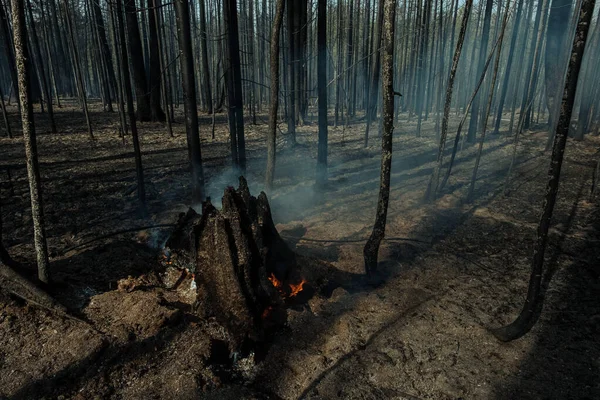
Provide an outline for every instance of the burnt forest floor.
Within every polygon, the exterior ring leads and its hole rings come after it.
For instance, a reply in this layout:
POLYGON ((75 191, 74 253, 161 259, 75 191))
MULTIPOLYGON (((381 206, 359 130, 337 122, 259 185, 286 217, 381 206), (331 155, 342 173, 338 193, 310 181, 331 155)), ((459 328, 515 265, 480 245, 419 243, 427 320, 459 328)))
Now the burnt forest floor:
MULTIPOLYGON (((135 168, 131 140, 118 138, 118 114, 103 113, 95 103, 91 113, 96 141, 89 140, 82 113, 70 105, 56 111, 58 134, 49 134, 47 116, 35 113, 49 248, 56 284, 51 293, 91 324, 58 316, 0 291, 0 397, 62 399, 304 398, 309 399, 600 399, 600 214, 598 200, 590 201, 589 194, 600 138, 568 142, 547 254, 546 301, 539 322, 526 337, 507 344, 498 342, 486 329, 508 323, 520 312, 526 291, 536 229, 546 185, 549 153, 543 151, 547 134, 539 126, 523 134, 508 197, 504 193, 504 182, 512 152, 512 139, 505 133, 487 135, 473 203, 465 202, 476 153, 475 146, 466 145, 458 155, 453 173, 438 200, 428 205, 421 201, 438 151, 433 129, 434 116, 424 123, 422 137, 415 138, 416 119, 403 115, 395 130, 391 197, 385 241, 380 252, 380 285, 362 284, 362 246, 373 225, 379 182, 380 143, 374 123, 368 148, 363 148, 364 122, 352 122, 348 128, 329 126, 329 184, 323 192, 314 190, 317 130, 316 119, 298 128, 298 146, 291 148, 283 131, 279 133, 275 189, 269 198, 278 231, 300 255, 329 263, 334 276, 345 277, 288 311, 288 323, 256 365, 252 356, 229 366, 227 349, 219 349, 222 328, 199 318, 176 295, 154 286, 148 274, 157 268, 160 248, 179 213, 190 207, 189 171, 182 110, 177 110, 174 138, 169 137, 162 123, 139 124, 149 215, 144 217, 137 206, 135 168)), ((34 263, 28 184, 15 107, 10 115, 16 139, 0 138, 0 175, 5 244, 13 257, 28 266, 34 263)), ((202 150, 208 193, 217 205, 225 187, 236 184, 238 174, 230 168, 228 132, 224 113, 216 116, 216 139, 210 139, 212 116, 201 115, 202 150)), ((250 191, 258 195, 264 181, 266 116, 260 114, 257 125, 245 124, 250 191)), ((454 135, 457 119, 451 122, 449 147, 454 135)), ((312 263, 304 266, 310 283, 312 263)))

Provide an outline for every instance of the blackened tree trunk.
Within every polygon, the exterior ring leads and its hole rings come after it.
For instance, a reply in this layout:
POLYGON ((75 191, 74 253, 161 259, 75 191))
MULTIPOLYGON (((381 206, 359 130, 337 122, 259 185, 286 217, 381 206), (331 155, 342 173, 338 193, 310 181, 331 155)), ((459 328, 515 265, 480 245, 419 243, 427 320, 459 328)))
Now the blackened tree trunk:
POLYGON ((297 108, 295 92, 298 89, 295 87, 296 81, 295 79, 297 66, 296 60, 297 60, 295 35, 296 29, 294 14, 298 10, 295 10, 295 0, 287 0, 287 11, 288 49, 288 69, 287 67, 288 82, 287 93, 289 93, 288 100, 288 133, 292 147, 296 145, 296 106, 297 108))
POLYGON ((416 95, 416 110, 418 121, 417 123, 416 136, 420 138, 423 108, 425 103, 425 98, 427 82, 426 82, 424 70, 426 65, 425 59, 427 55, 428 40, 429 34, 429 22, 431 10, 431 0, 425 0, 424 12, 422 17, 420 33, 420 43, 417 58, 417 67, 416 82, 417 86, 416 95))
POLYGON ((182 86, 184 101, 184 107, 188 148, 192 172, 192 193, 193 201, 198 202, 203 201, 205 196, 204 180, 198 122, 197 107, 196 88, 194 74, 194 62, 192 50, 192 44, 190 24, 189 5, 188 0, 175 0, 175 9, 177 21, 177 32, 180 56, 180 65, 182 77, 182 86))
POLYGON ((383 123, 381 163, 380 184, 375 223, 371 234, 363 250, 366 274, 371 276, 377 269, 379 247, 384 237, 389 200, 392 157, 392 149, 394 110, 394 91, 393 82, 394 68, 393 64, 394 54, 394 30, 396 6, 396 0, 385 0, 384 2, 383 39, 382 83, 383 99, 383 123))
POLYGON ((125 60, 129 60, 131 65, 134 85, 136 94, 137 110, 137 117, 139 121, 152 121, 152 110, 150 92, 148 89, 148 85, 144 63, 144 57, 141 38, 137 16, 137 10, 135 0, 125 0, 125 10, 127 29, 126 39, 130 57, 125 60))
POLYGON ((100 51, 106 67, 108 81, 108 93, 106 93, 107 111, 112 112, 113 110, 110 89, 116 87, 116 83, 115 70, 112 61, 111 53, 110 53, 106 31, 104 21, 101 10, 99 1, 91 1, 91 9, 96 26, 100 51))
POLYGON ((168 91, 171 89, 167 82, 167 72, 165 66, 165 54, 164 56, 165 49, 162 38, 162 32, 160 28, 162 19, 162 8, 160 0, 154 0, 155 7, 151 12, 150 18, 154 19, 156 27, 158 31, 156 35, 158 47, 160 71, 161 71, 160 76, 161 92, 162 100, 166 111, 165 116, 167 124, 167 129, 170 137, 174 137, 172 126, 171 114, 168 109, 169 105, 169 98, 168 91))
POLYGON ((54 116, 51 91, 49 84, 46 78, 46 74, 36 28, 33 16, 31 4, 30 0, 27 0, 27 5, 31 32, 31 36, 30 38, 34 48, 37 61, 36 65, 38 69, 38 73, 46 104, 52 133, 57 133, 57 129, 54 116))
POLYGON ((245 142, 243 112, 243 98, 241 78, 241 64, 239 46, 239 36, 237 12, 237 0, 224 0, 223 2, 225 21, 225 26, 227 37, 227 51, 225 76, 228 88, 229 124, 231 139, 232 155, 233 165, 238 168, 242 174, 245 174, 246 165, 245 142))
POLYGON ((442 167, 443 159, 448 128, 448 123, 452 98, 453 87, 457 69, 461 54, 473 2, 473 0, 467 0, 465 6, 458 40, 454 54, 453 61, 447 86, 441 132, 436 164, 431 176, 426 190, 425 197, 426 201, 432 201, 436 198, 440 172, 442 167))
POLYGON ((67 0, 64 0, 63 3, 65 16, 72 56, 73 56, 73 66, 74 68, 76 81, 81 100, 81 104, 86 118, 86 122, 89 134, 91 139, 94 139, 87 103, 87 95, 85 89, 83 77, 81 70, 80 60, 75 39, 75 34, 73 26, 73 22, 70 13, 70 9, 67 0))
POLYGON ((572 48, 562 100, 561 111, 556 131, 548 176, 548 182, 540 220, 537 231, 537 235, 532 262, 532 269, 526 302, 518 318, 512 323, 506 326, 492 331, 495 337, 502 341, 510 341, 521 337, 531 329, 537 320, 542 304, 542 296, 541 285, 543 273, 544 255, 547 246, 550 223, 556 201, 563 159, 576 92, 578 79, 592 15, 594 10, 595 0, 583 0, 581 6, 577 28, 572 48))
POLYGON ((379 88, 379 83, 381 64, 381 54, 380 49, 382 41, 384 13, 384 0, 379 0, 378 21, 374 52, 371 73, 371 77, 369 81, 368 88, 366 95, 366 126, 364 142, 364 147, 368 147, 370 125, 375 116, 378 98, 379 88))
POLYGON ((149 50, 149 84, 152 121, 157 121, 164 122, 166 118, 165 114, 161 106, 161 84, 162 80, 161 77, 162 73, 161 68, 159 41, 158 37, 159 33, 153 11, 156 6, 156 0, 148 0, 148 12, 149 50))
POLYGON ((327 76, 326 72, 327 60, 327 50, 326 35, 327 29, 326 0, 318 0, 318 15, 317 38, 317 74, 318 96, 318 124, 319 128, 316 182, 318 186, 322 187, 327 181, 327 166, 328 144, 327 98, 327 76))
POLYGON ((38 267, 38 278, 45 283, 50 283, 49 263, 45 229, 41 182, 39 168, 35 127, 31 98, 30 73, 27 67, 28 51, 26 26, 23 0, 11 0, 13 21, 15 57, 18 77, 19 96, 21 107, 21 116, 24 139, 28 177, 29 183, 35 247, 38 267))
MULTIPOLYGON (((10 33, 9 27, 8 18, 4 10, 4 6, 0 3, 0 22, 2 33, 3 42, 4 50, 4 54, 6 55, 8 67, 9 67, 10 75, 14 93, 18 93, 18 82, 17 73, 13 48, 10 38, 11 38, 10 33)), ((10 96, 9 98, 9 104, 10 102, 10 96)))
POLYGON ((518 36, 519 36, 520 31, 522 35, 521 24, 521 18, 523 6, 523 0, 519 0, 515 22, 513 29, 513 34, 511 40, 505 73, 504 77, 504 81, 501 88, 501 92, 498 104, 494 129, 494 133, 498 134, 501 122, 503 110, 510 82, 510 75, 518 36))
POLYGON ((1 87, 3 85, 0 85, 0 106, 2 109, 2 113, 5 126, 8 139, 13 137, 11 128, 10 123, 8 117, 8 112, 7 112, 5 103, 4 98, 4 94, 1 87))
POLYGON ((146 202, 144 178, 141 154, 133 103, 133 97, 127 54, 125 32, 125 24, 123 20, 123 13, 122 0, 115 0, 117 17, 118 32, 120 40, 120 55, 119 59, 124 93, 127 105, 127 110, 134 148, 137 182, 137 186, 138 198, 145 213, 146 202))
POLYGON ((276 153, 277 121, 279 102, 279 91, 280 75, 279 71, 280 61, 279 57, 280 51, 280 35, 283 19, 285 0, 277 0, 276 9, 273 24, 270 46, 271 53, 270 58, 270 99, 269 122, 267 142, 267 157, 266 180, 266 186, 268 191, 272 190, 275 171, 276 153))
POLYGON ((499 41, 496 58, 488 100, 484 116, 483 126, 474 168, 473 169, 472 177, 467 198, 467 202, 472 202, 474 197, 474 190, 477 177, 478 168, 480 163, 483 147, 485 139, 489 116, 491 111, 493 98, 495 89, 502 49, 502 45, 510 10, 509 8, 511 0, 507 0, 506 8, 503 23, 498 41, 499 41))
POLYGON ((207 110, 210 115, 213 111, 213 102, 210 81, 209 62, 208 58, 207 35, 207 29, 205 5, 205 1, 199 1, 200 17, 200 43, 202 63, 201 65, 202 69, 202 75, 204 92, 207 110))
POLYGON ((550 132, 552 133, 554 129, 554 122, 556 118, 555 110, 558 111, 556 101, 556 97, 561 95, 560 91, 561 89, 560 85, 564 75, 564 68, 566 52, 564 50, 566 43, 567 31, 569 31, 569 24, 572 4, 575 3, 571 0, 552 0, 548 20, 548 25, 546 33, 546 37, 544 71, 546 95, 546 104, 550 113, 550 132))
MULTIPOLYGON (((493 4, 493 0, 486 0, 486 5, 483 29, 481 40, 481 45, 479 55, 478 70, 477 77, 484 71, 484 66, 488 45, 491 22, 491 15, 493 4)), ((480 102, 480 97, 478 93, 474 99, 472 108, 467 140, 470 143, 474 143, 476 139, 476 135, 478 127, 480 102)))

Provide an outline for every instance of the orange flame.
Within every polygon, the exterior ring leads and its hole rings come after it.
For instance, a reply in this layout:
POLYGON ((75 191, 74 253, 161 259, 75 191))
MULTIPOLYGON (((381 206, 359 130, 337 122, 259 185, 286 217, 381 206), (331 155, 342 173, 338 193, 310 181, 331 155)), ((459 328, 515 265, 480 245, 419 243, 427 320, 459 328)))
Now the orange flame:
POLYGON ((289 298, 294 297, 303 291, 303 285, 308 282, 303 279, 297 284, 289 284, 290 292, 289 296, 284 289, 283 283, 277 279, 272 272, 268 279, 278 291, 281 295, 281 296, 285 298, 289 298))
POLYGON ((298 294, 303 290, 303 286, 306 282, 303 278, 302 281, 296 285, 290 283, 291 293, 289 297, 294 297, 298 294))

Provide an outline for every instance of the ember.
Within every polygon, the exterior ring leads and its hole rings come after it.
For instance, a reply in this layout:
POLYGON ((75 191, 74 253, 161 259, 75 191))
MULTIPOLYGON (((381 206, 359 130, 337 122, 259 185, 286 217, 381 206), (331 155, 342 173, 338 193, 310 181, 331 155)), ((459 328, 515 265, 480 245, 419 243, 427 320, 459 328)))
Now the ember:
POLYGON ((289 295, 284 288, 283 283, 277 279, 272 272, 268 279, 272 284, 278 291, 283 298, 291 298, 296 296, 303 291, 303 287, 306 282, 303 278, 298 284, 289 284, 290 291, 289 295))

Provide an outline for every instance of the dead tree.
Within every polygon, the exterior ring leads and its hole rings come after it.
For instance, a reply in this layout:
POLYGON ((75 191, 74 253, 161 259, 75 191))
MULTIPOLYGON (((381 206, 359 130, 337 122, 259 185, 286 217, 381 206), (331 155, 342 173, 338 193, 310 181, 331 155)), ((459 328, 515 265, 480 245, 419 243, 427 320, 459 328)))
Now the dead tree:
POLYGON ((572 47, 563 94, 560 115, 555 135, 548 176, 548 182, 540 220, 537 231, 537 236, 533 254, 530 279, 526 302, 517 319, 512 323, 506 326, 492 330, 495 337, 504 342, 514 340, 526 334, 533 326, 538 319, 542 304, 543 295, 541 285, 543 273, 544 256, 548 240, 548 232, 558 191, 562 164, 576 92, 578 79, 592 15, 594 10, 595 0, 582 0, 578 23, 572 47))
POLYGON ((368 146, 369 133, 371 121, 375 118, 379 89, 380 66, 381 62, 381 54, 380 50, 383 32, 382 33, 384 14, 384 0, 379 0, 378 21, 374 52, 371 71, 371 77, 367 87, 366 100, 366 127, 364 141, 364 147, 368 146))
MULTIPOLYGON (((483 29, 478 64, 477 75, 481 75, 484 70, 485 56, 487 52, 491 22, 490 23, 493 4, 493 0, 486 0, 486 4, 483 29)), ((478 93, 474 97, 467 137, 467 141, 470 143, 475 143, 478 128, 480 101, 480 97, 478 93)))
POLYGON ((27 0, 27 5, 29 20, 29 24, 31 31, 30 40, 37 59, 35 63, 37 68, 38 74, 47 108, 52 133, 57 133, 57 129, 54 116, 51 91, 49 84, 47 81, 42 55, 40 48, 39 42, 32 11, 31 1, 27 0))
POLYGON ((40 176, 37 149, 35 126, 33 115, 33 106, 31 102, 30 72, 27 66, 28 51, 27 36, 25 21, 24 0, 12 0, 12 18, 14 34, 15 57, 18 77, 19 97, 21 108, 21 116, 26 156, 26 161, 30 192, 31 208, 34 232, 34 240, 38 269, 38 278, 45 283, 50 283, 49 263, 46 238, 40 176))
POLYGON ((267 142, 267 156, 266 179, 266 186, 268 191, 272 190, 275 171, 276 157, 277 118, 279 103, 279 89, 280 77, 279 68, 280 62, 279 58, 280 50, 279 42, 285 4, 284 0, 277 0, 276 8, 271 37, 270 48, 271 52, 270 59, 270 99, 269 122, 267 142))
POLYGON ((138 23, 137 10, 135 0, 124 0, 127 31, 126 39, 130 57, 124 59, 130 61, 134 85, 136 93, 137 113, 137 117, 140 122, 148 121, 152 121, 152 104, 149 91, 144 63, 144 54, 142 48, 142 42, 138 23))
POLYGON ((454 55, 446 92, 444 111, 444 115, 442 121, 442 127, 438 152, 436 163, 428 184, 425 195, 426 201, 433 201, 436 197, 439 180, 439 176, 442 166, 448 127, 448 123, 452 98, 453 87, 457 69, 461 54, 473 0, 466 0, 464 12, 457 44, 454 55))
POLYGON ((207 110, 210 115, 213 111, 213 101, 210 82, 210 77, 207 42, 207 30, 205 5, 205 1, 199 1, 200 35, 200 44, 202 64, 201 62, 204 94, 206 101, 207 110))
POLYGON ((5 103, 4 98, 4 94, 0 84, 0 106, 2 109, 2 113, 6 131, 7 132, 7 136, 8 138, 12 138, 12 132, 10 124, 8 117, 8 112, 7 112, 5 103))
POLYGON ((237 12, 237 0, 223 0, 223 7, 225 27, 227 38, 226 53, 225 74, 226 84, 228 88, 228 111, 232 158, 234 167, 239 168, 242 173, 245 173, 246 165, 245 138, 244 132, 243 109, 243 97, 241 79, 241 64, 239 46, 239 36, 237 12))
POLYGON ((283 285, 300 279, 295 255, 279 235, 273 222, 268 201, 264 192, 257 197, 251 196, 245 179, 241 176, 239 189, 227 188, 222 199, 222 210, 218 210, 208 201, 204 203, 201 217, 191 209, 181 217, 173 233, 166 243, 165 250, 171 264, 194 272, 198 290, 198 303, 201 314, 215 317, 230 333, 232 351, 237 351, 249 341, 260 342, 275 328, 284 325, 286 318, 284 298, 277 290, 287 290, 283 285), (274 282, 280 282, 276 290, 274 282))
POLYGON ((319 128, 316 182, 318 186, 323 186, 327 180, 328 132, 327 103, 327 77, 326 73, 327 57, 327 46, 326 42, 327 20, 326 12, 327 6, 325 0, 318 0, 317 52, 318 51, 317 57, 318 103, 318 124, 319 128))
POLYGON ((161 91, 162 75, 159 42, 158 36, 159 34, 158 25, 154 16, 153 8, 155 7, 155 0, 148 0, 148 26, 149 38, 148 42, 149 46, 149 82, 150 100, 152 121, 157 121, 164 122, 166 119, 166 115, 161 106, 161 91))
POLYGON ((195 83, 190 23, 189 6, 188 0, 175 0, 175 10, 177 21, 177 32, 180 55, 180 63, 186 127, 187 141, 192 173, 192 197, 194 202, 203 201, 205 196, 204 185, 204 177, 202 165, 201 146, 199 134, 197 108, 196 87, 195 83))
POLYGON ((137 182, 137 186, 138 198, 144 211, 146 203, 144 178, 141 154, 136 121, 133 103, 133 95, 131 86, 131 82, 128 64, 127 50, 125 46, 125 25, 123 19, 123 11, 122 0, 115 0, 116 6, 118 35, 120 40, 120 57, 118 57, 121 72, 124 95, 126 101, 127 115, 128 115, 134 148, 137 182))
POLYGON ((370 276, 377 270, 378 253, 381 242, 384 239, 390 191, 393 129, 394 115, 394 92, 393 81, 394 67, 393 63, 394 51, 394 30, 396 6, 396 0, 384 0, 383 37, 382 87, 383 97, 383 124, 380 184, 375 223, 372 232, 363 250, 366 274, 370 276))
POLYGON ((78 89, 81 100, 82 108, 84 112, 89 135, 91 139, 94 139, 92 127, 87 104, 87 96, 85 91, 84 82, 79 59, 79 54, 75 40, 75 32, 73 26, 73 22, 70 13, 69 5, 67 0, 63 0, 63 4, 67 28, 68 30, 69 43, 73 59, 73 65, 78 89))
POLYGON ((483 126, 474 167, 467 197, 467 201, 470 202, 473 200, 475 184, 477 177, 478 169, 480 162, 487 129, 489 116, 491 111, 492 104, 496 83, 501 55, 503 39, 510 11, 509 7, 510 5, 510 0, 507 0, 506 8, 504 18, 500 34, 497 52, 488 99, 483 121, 483 126))

